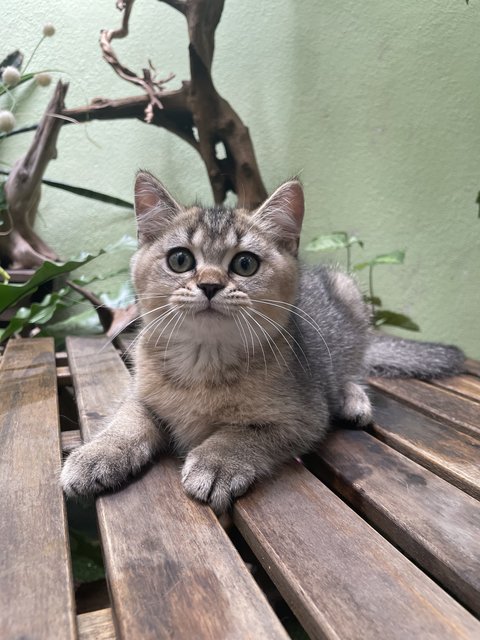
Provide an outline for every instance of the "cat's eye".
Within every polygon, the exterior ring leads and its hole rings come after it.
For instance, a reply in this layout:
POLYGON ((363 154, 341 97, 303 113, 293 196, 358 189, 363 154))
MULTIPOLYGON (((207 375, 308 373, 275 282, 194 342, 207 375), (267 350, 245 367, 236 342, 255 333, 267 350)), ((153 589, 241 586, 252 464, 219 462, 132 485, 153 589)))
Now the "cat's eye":
POLYGON ((169 252, 167 258, 167 262, 170 268, 175 272, 179 273, 183 273, 193 269, 195 266, 195 260, 193 254, 188 249, 184 248, 175 248, 169 252))
POLYGON ((241 252, 236 255, 232 260, 230 266, 230 270, 237 274, 241 276, 248 277, 254 275, 257 271, 260 265, 260 259, 252 253, 248 252, 241 252))

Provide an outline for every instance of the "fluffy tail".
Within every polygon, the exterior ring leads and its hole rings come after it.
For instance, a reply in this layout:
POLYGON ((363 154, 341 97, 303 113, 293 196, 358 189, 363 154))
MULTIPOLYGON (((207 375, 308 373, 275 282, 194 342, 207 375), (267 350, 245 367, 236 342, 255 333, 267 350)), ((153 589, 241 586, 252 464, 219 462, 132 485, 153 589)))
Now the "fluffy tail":
POLYGON ((388 378, 399 377, 414 377, 427 380, 445 376, 451 376, 460 373, 463 369, 465 357, 462 351, 458 347, 434 343, 413 341, 373 332, 371 341, 367 349, 366 358, 368 375, 388 378))

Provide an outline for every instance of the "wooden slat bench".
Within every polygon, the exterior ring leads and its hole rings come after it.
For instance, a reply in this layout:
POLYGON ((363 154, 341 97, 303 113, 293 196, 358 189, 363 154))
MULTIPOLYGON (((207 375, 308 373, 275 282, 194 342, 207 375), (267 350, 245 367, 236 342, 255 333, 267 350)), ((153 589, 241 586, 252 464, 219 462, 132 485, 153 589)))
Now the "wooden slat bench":
MULTIPOLYGON (((466 375, 435 383, 371 380, 376 422, 365 431, 334 430, 318 452, 285 467, 277 477, 258 486, 237 502, 232 514, 236 534, 255 556, 306 632, 301 638, 417 639, 480 638, 480 367, 469 360, 466 375)), ((172 638, 188 639, 280 639, 290 637, 232 541, 210 509, 189 499, 181 489, 178 460, 162 458, 120 492, 98 498, 96 508, 110 597, 110 607, 77 615, 72 576, 65 505, 58 481, 62 455, 93 436, 124 395, 130 376, 117 351, 102 339, 69 338, 66 353, 55 355, 51 339, 10 340, 0 365, 0 530, 2 547, 0 573, 0 639, 80 639, 86 640, 172 638), (60 432, 57 393, 73 384, 81 430, 60 432)))

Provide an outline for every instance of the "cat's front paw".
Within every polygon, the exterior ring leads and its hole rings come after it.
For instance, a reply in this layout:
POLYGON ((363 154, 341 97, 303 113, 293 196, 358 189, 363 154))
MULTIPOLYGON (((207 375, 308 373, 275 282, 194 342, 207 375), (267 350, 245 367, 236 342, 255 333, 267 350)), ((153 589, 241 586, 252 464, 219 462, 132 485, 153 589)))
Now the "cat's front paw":
POLYGON ((229 507, 233 499, 245 493, 254 481, 256 476, 255 470, 252 465, 216 451, 205 449, 200 446, 190 452, 187 457, 182 470, 182 483, 187 493, 191 496, 210 505, 219 514, 225 512, 229 507))
POLYGON ((62 469, 60 479, 65 494, 70 497, 96 495, 106 490, 120 486, 127 478, 131 469, 121 451, 106 446, 106 444, 95 440, 74 450, 68 457, 62 469))

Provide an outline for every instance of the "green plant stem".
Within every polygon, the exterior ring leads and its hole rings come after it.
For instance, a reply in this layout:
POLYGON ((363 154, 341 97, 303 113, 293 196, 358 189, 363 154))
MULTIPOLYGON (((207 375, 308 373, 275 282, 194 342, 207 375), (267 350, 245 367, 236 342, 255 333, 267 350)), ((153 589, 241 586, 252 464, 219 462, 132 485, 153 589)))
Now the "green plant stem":
POLYGON ((23 128, 14 130, 8 133, 4 133, 0 135, 0 140, 8 137, 27 132, 33 131, 37 129, 38 129, 38 124, 34 124, 36 125, 31 125, 23 128))
POLYGON ((350 245, 347 245, 346 249, 347 251, 347 273, 350 273, 351 261, 351 249, 350 245))
POLYGON ((31 62, 36 52, 46 37, 47 36, 43 35, 35 47, 23 70, 22 69, 22 74, 26 74, 27 69, 31 62))
POLYGON ((369 270, 369 293, 371 301, 371 304, 372 316, 375 312, 375 306, 373 302, 374 295, 373 286, 373 269, 374 265, 370 263, 369 270))

